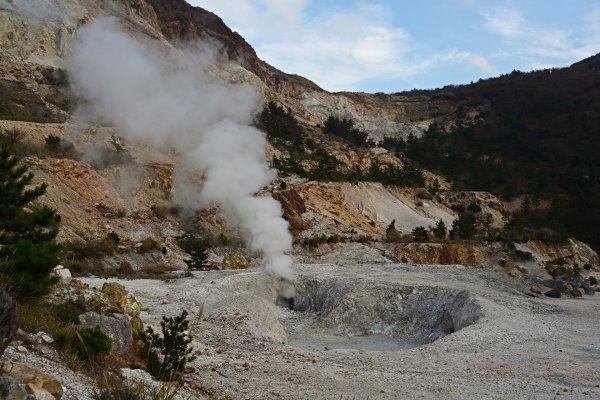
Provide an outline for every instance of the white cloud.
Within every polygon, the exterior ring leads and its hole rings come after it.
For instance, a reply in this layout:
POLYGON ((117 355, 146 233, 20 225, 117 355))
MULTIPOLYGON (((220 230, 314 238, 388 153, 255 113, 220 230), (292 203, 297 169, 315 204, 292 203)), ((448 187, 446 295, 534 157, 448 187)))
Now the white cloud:
POLYGON ((247 39, 261 39, 291 35, 297 28, 303 25, 304 13, 308 0, 297 0, 291 1, 283 0, 187 0, 190 4, 202 7, 213 12, 221 17, 225 17, 234 24, 229 27, 239 32, 247 39))
POLYGON ((233 29, 252 42, 259 56, 271 64, 287 72, 305 76, 328 90, 355 90, 365 81, 377 79, 404 79, 424 73, 440 63, 463 62, 470 68, 475 68, 488 73, 495 70, 483 56, 468 52, 448 51, 419 60, 415 53, 414 40, 406 30, 401 27, 393 25, 389 19, 389 9, 374 5, 362 5, 342 11, 331 12, 312 17, 308 15, 307 6, 311 0, 227 0, 196 0, 193 4, 206 8, 227 19, 233 29))
POLYGON ((350 90, 359 82, 387 75, 397 77, 406 73, 404 56, 411 46, 411 39, 407 32, 388 23, 378 9, 371 8, 360 11, 331 14, 315 19, 302 26, 295 36, 282 40, 259 45, 257 50, 267 61, 284 70, 306 76, 315 80, 330 90, 350 90))

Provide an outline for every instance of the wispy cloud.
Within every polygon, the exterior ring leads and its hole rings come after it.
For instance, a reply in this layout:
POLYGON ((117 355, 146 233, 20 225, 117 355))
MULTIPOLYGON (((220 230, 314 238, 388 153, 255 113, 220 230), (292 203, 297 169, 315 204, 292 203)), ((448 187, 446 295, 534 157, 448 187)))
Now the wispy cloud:
POLYGON ((517 9, 501 8, 495 9, 490 12, 482 12, 481 14, 485 22, 486 29, 502 37, 510 43, 522 60, 526 61, 529 67, 534 68, 542 65, 551 66, 562 65, 566 61, 574 61, 590 56, 599 51, 600 45, 600 6, 592 14, 583 17, 578 31, 552 28, 537 25, 526 20, 517 9))
POLYGON ((344 10, 309 16, 307 10, 309 0, 294 1, 278 0, 202 0, 202 6, 224 16, 233 23, 232 28, 237 30, 254 44, 259 56, 275 66, 287 72, 303 75, 329 90, 356 90, 362 82, 383 78, 400 80, 420 75, 443 63, 464 63, 465 68, 475 68, 487 73, 493 72, 495 68, 481 55, 466 51, 448 50, 435 54, 420 56, 414 39, 407 30, 392 23, 389 18, 390 12, 384 6, 362 4, 344 10))
POLYGON ((490 13, 484 13, 482 14, 486 21, 486 27, 495 32, 507 38, 515 38, 523 35, 526 29, 525 24, 525 20, 517 10, 509 9, 503 8, 505 9, 497 9, 490 13))

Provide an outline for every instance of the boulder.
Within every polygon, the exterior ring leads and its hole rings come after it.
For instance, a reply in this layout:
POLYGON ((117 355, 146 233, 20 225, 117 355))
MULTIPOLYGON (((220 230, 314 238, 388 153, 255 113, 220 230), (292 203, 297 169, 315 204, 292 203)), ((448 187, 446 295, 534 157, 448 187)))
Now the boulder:
POLYGON ((64 282, 54 287, 51 292, 46 298, 46 302, 52 305, 58 306, 70 304, 75 305, 88 312, 92 311, 103 315, 116 313, 126 315, 130 318, 132 326, 137 333, 143 331, 143 324, 139 316, 142 308, 141 303, 121 285, 116 283, 105 283, 101 290, 91 288, 77 280, 74 279, 69 282, 64 282))
POLYGON ((127 291, 124 286, 117 283, 105 283, 100 291, 107 296, 111 303, 117 307, 119 313, 129 316, 131 321, 131 325, 136 332, 139 333, 143 332, 143 323, 140 316, 142 305, 136 298, 136 297, 127 291))
POLYGON ((585 293, 587 295, 594 295, 595 293, 595 291, 591 284, 589 280, 585 280, 581 286, 580 289, 582 289, 585 293))
POLYGON ((125 384, 131 388, 136 389, 141 387, 150 389, 152 391, 158 391, 162 388, 162 384, 154 379, 147 371, 141 369, 137 369, 121 368, 120 373, 122 377, 125 384))
POLYGON ((24 387, 19 384, 16 380, 10 377, 6 376, 0 376, 0 400, 28 400, 28 394, 24 387))
POLYGON ((550 279, 552 280, 547 280, 543 281, 543 285, 549 288, 560 291, 562 293, 566 293, 567 289, 567 286, 565 281, 561 279, 550 279))
POLYGON ((8 294, 4 290, 0 288, 0 356, 2 355, 7 347, 13 339, 18 331, 18 326, 16 310, 16 304, 8 294))
POLYGON ((223 261, 223 269, 246 269, 249 267, 249 263, 247 259, 239 252, 233 251, 224 256, 223 261))
POLYGON ((61 281, 69 282, 72 278, 72 275, 69 269, 66 268, 61 265, 57 265, 59 266, 54 267, 51 272, 51 276, 57 277, 61 281))
POLYGON ((30 383, 29 383, 25 386, 27 393, 28 393, 36 400, 56 400, 56 398, 50 393, 46 390, 34 384, 30 383))
POLYGON ((99 326, 103 333, 107 335, 111 340, 112 344, 111 351, 118 353, 128 352, 133 344, 133 329, 128 316, 121 314, 101 315, 95 312, 88 312, 79 316, 81 323, 80 327, 84 329, 88 328, 92 329, 99 326))
POLYGON ((556 289, 552 289, 552 290, 546 292, 543 294, 547 297, 556 298, 561 298, 562 293, 560 290, 556 289))
POLYGON ((69 282, 59 283, 53 287, 49 295, 45 297, 45 301, 49 304, 55 306, 60 306, 72 304, 77 306, 83 310, 90 311, 94 311, 102 314, 120 312, 119 307, 111 302, 111 300, 107 295, 96 289, 88 287, 78 280, 74 279, 69 282))
MULTIPOLYGON (((54 378, 24 363, 12 362, 6 361, 0 367, 0 375, 4 377, 8 377, 17 382, 26 386, 27 390, 30 394, 39 394, 40 396, 44 396, 44 391, 51 395, 53 399, 61 399, 63 392, 62 385, 54 378), (35 393, 31 392, 35 389, 35 393)), ((41 399, 51 399, 47 397, 38 397, 41 399)))
POLYGON ((576 273, 571 280, 571 282, 570 282, 573 286, 575 288, 581 288, 585 280, 580 273, 576 273))

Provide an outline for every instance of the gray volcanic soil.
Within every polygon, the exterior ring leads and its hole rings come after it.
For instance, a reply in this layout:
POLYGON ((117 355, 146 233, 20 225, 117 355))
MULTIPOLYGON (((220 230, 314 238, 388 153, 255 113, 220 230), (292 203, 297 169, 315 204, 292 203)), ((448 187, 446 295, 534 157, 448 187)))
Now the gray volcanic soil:
MULTIPOLYGON (((296 265, 298 279, 294 312, 277 295, 277 284, 261 271, 194 273, 194 277, 168 282, 142 280, 120 281, 144 304, 143 321, 157 326, 161 316, 177 314, 184 308, 195 318, 204 303, 204 319, 194 326, 194 345, 199 358, 191 364, 197 369, 189 378, 217 390, 217 398, 248 399, 546 399, 600 399, 600 296, 585 296, 581 299, 532 298, 525 295, 529 288, 500 272, 460 266, 414 266, 393 264, 329 265, 296 265)), ((90 285, 102 285, 103 279, 84 279, 90 285)))

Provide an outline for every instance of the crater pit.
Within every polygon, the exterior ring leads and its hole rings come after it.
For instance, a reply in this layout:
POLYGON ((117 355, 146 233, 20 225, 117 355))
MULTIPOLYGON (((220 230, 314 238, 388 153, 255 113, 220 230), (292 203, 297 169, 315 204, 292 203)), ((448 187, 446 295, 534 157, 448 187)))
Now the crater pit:
POLYGON ((298 281, 292 309, 282 309, 279 318, 286 332, 289 345, 312 351, 321 351, 337 349, 359 349, 375 351, 393 351, 420 346, 434 341, 459 330, 476 322, 482 313, 481 308, 468 291, 432 286, 417 286, 403 285, 399 283, 374 280, 343 279, 338 277, 322 278, 301 277, 298 281))

